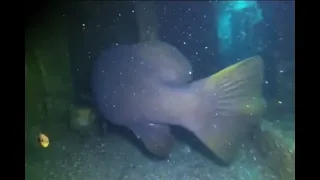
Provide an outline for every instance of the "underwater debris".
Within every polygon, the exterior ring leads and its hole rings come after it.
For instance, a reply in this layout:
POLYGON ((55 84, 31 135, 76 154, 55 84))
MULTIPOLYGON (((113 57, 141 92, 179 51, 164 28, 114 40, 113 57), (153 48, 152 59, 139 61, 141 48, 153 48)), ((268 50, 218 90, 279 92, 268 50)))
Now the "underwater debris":
POLYGON ((97 129, 96 124, 96 114, 92 108, 88 107, 74 107, 72 108, 71 109, 71 113, 69 121, 69 127, 70 129, 79 133, 82 135, 91 135, 95 133, 97 129))
POLYGON ((40 133, 39 132, 38 140, 41 146, 45 148, 47 148, 49 145, 50 144, 48 136, 44 135, 46 134, 40 133))
POLYGON ((278 174, 281 180, 295 180, 295 149, 294 136, 288 138, 286 134, 282 130, 282 129, 269 122, 264 121, 260 129, 257 133, 256 143, 266 162, 270 167, 272 169, 278 174))

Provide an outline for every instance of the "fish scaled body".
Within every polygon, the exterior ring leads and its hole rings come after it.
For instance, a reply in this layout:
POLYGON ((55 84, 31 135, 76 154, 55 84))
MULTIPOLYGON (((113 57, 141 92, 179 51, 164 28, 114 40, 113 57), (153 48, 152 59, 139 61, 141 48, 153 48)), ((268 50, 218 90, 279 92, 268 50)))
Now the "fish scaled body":
POLYGON ((177 48, 166 43, 158 41, 152 41, 131 45, 114 47, 103 53, 94 64, 92 79, 92 89, 98 110, 111 122, 115 124, 125 126, 133 131, 135 135, 141 139, 148 150, 159 156, 168 156, 172 149, 174 142, 170 129, 170 125, 178 125, 190 131, 214 153, 224 161, 228 163, 234 158, 240 146, 259 122, 264 103, 261 93, 263 74, 263 62, 259 56, 252 57, 226 68, 215 74, 200 80, 191 82, 192 78, 191 73, 192 69, 190 63, 180 52, 177 48))

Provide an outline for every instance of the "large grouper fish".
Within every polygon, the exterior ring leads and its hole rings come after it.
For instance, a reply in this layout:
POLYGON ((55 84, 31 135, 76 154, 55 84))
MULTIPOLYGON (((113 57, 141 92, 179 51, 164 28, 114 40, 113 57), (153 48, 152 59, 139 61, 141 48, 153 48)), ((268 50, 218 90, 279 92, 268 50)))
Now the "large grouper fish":
POLYGON ((224 162, 229 163, 233 160, 241 145, 248 137, 254 128, 259 124, 264 106, 264 100, 262 95, 263 69, 263 61, 258 55, 244 60, 226 68, 206 78, 192 82, 191 72, 192 68, 189 62, 177 48, 164 42, 158 41, 151 41, 125 46, 116 46, 102 53, 94 64, 92 78, 92 90, 98 109, 106 119, 115 124, 127 127, 140 139, 149 151, 156 155, 164 157, 168 156, 173 148, 174 140, 170 130, 171 125, 183 127, 191 132, 212 152, 224 162))

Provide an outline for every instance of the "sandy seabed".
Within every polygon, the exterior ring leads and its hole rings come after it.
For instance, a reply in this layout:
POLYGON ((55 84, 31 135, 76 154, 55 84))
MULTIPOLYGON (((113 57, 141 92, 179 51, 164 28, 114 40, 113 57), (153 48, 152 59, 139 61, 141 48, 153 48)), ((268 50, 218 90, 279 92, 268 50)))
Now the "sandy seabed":
POLYGON ((230 167, 224 167, 217 164, 182 142, 176 144, 174 150, 168 159, 159 161, 146 156, 132 143, 119 135, 110 134, 106 137, 95 137, 84 139, 75 138, 71 135, 62 141, 52 142, 48 148, 44 149, 39 149, 39 155, 36 154, 31 157, 26 157, 25 171, 26 175, 26 180, 278 180, 278 177, 264 164, 256 150, 248 145, 242 149, 241 156, 230 167))

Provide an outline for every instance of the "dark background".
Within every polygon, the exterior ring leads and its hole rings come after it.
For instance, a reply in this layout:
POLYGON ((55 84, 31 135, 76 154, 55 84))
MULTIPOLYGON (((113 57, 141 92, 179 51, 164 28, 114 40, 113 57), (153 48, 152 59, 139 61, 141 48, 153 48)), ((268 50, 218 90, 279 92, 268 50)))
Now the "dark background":
MULTIPOLYGON (((90 82, 91 64, 99 55, 102 50, 106 49, 115 43, 122 44, 134 43, 138 41, 138 28, 135 15, 133 2, 82 2, 62 3, 58 2, 45 2, 39 3, 26 10, 26 26, 44 21, 45 14, 51 11, 60 11, 63 16, 68 19, 67 28, 68 29, 69 53, 72 74, 75 93, 75 100, 79 103, 87 103, 88 99, 83 97, 91 97, 90 82)), ((202 78, 217 71, 223 67, 222 62, 219 62, 219 56, 217 46, 218 42, 215 24, 215 4, 211 2, 164 2, 160 1, 156 3, 156 10, 159 21, 160 28, 159 29, 160 39, 165 41, 177 47, 192 63, 194 72, 193 73, 195 79, 202 78)), ((283 83, 293 83, 294 79, 294 51, 295 7, 293 1, 260 1, 259 5, 263 11, 264 20, 255 27, 254 33, 256 37, 263 40, 265 47, 260 54, 265 61, 265 80, 269 83, 266 83, 264 88, 265 96, 270 99, 278 98, 277 89, 277 76, 279 70, 283 70, 286 77, 283 83)))

